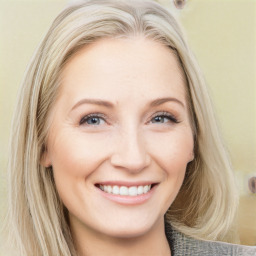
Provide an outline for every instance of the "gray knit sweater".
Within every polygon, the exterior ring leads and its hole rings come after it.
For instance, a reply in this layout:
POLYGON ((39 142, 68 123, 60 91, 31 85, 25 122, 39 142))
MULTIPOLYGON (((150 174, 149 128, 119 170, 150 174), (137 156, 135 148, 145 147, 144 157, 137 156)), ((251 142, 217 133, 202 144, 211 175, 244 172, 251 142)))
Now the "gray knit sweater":
POLYGON ((198 240, 188 237, 174 229, 167 223, 165 228, 166 234, 171 250, 172 256, 256 256, 256 246, 246 246, 231 244, 223 242, 218 242, 198 240))

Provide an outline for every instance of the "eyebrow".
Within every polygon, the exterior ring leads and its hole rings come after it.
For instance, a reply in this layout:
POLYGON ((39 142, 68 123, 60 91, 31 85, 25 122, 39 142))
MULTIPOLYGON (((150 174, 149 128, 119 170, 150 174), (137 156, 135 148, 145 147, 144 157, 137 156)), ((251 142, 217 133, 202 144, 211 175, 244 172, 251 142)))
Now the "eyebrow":
POLYGON ((97 105, 104 106, 108 108, 112 108, 115 106, 112 103, 104 100, 96 99, 83 99, 79 101, 72 107, 71 111, 72 110, 83 104, 88 104, 97 105))
POLYGON ((150 103, 150 106, 153 107, 158 106, 165 103, 166 102, 173 101, 179 104, 183 107, 185 108, 185 107, 184 103, 176 98, 171 97, 167 97, 165 98, 160 98, 155 100, 150 103))
MULTIPOLYGON (((72 107, 71 111, 72 110, 83 104, 89 104, 103 106, 109 108, 114 108, 114 104, 108 101, 103 100, 99 99, 83 99, 79 101, 72 107)), ((168 97, 164 98, 160 98, 152 101, 149 105, 151 107, 153 107, 158 106, 167 102, 172 101, 177 103, 183 107, 185 108, 184 104, 179 100, 176 98, 171 97, 168 97)))

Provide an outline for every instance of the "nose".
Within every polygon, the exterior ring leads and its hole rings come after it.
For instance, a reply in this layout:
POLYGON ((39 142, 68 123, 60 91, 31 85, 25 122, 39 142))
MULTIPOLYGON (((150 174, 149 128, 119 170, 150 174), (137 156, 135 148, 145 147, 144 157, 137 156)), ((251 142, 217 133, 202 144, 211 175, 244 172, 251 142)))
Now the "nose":
POLYGON ((112 165, 117 168, 125 169, 131 173, 137 173, 143 170, 150 165, 151 160, 150 156, 147 151, 146 143, 141 133, 133 129, 131 129, 120 134, 119 138, 117 138, 117 142, 114 146, 114 151, 112 155, 110 160, 112 165))

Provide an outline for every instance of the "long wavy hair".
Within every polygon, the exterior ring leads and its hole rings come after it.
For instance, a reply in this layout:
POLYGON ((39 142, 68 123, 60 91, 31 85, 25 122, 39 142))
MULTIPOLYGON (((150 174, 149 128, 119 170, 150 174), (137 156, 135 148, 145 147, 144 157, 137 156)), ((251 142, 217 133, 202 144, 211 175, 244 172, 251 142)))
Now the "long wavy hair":
POLYGON ((19 93, 18 101, 12 125, 10 149, 10 157, 8 169, 9 183, 9 199, 7 226, 12 248, 16 248, 15 255, 74 256, 76 253, 70 232, 66 210, 57 193, 51 168, 45 168, 39 163, 46 148, 46 143, 49 127, 48 116, 58 94, 60 83, 60 75, 67 61, 81 48, 102 38, 123 38, 141 36, 160 43, 169 48, 176 55, 186 80, 187 99, 192 127, 194 134, 194 143, 195 159, 188 165, 184 181, 178 195, 165 216, 174 228, 189 236, 197 238, 232 242, 233 236, 233 224, 236 213, 238 197, 230 164, 217 127, 212 106, 202 74, 185 40, 178 23, 168 11, 155 2, 151 1, 105 0, 86 0, 68 7, 60 13, 53 23, 32 59, 19 93))

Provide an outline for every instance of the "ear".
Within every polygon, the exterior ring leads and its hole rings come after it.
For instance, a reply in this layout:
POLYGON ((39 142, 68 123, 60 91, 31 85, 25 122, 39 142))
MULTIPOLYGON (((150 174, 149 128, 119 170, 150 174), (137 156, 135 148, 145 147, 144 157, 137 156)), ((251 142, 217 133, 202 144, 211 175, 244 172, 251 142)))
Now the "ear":
POLYGON ((193 149, 190 153, 190 157, 189 155, 190 159, 189 157, 189 162, 192 162, 193 161, 195 157, 194 152, 194 151, 193 149))
POLYGON ((44 147, 43 152, 43 153, 40 160, 40 164, 47 168, 48 166, 49 168, 52 164, 51 160, 50 155, 46 147, 44 147))

